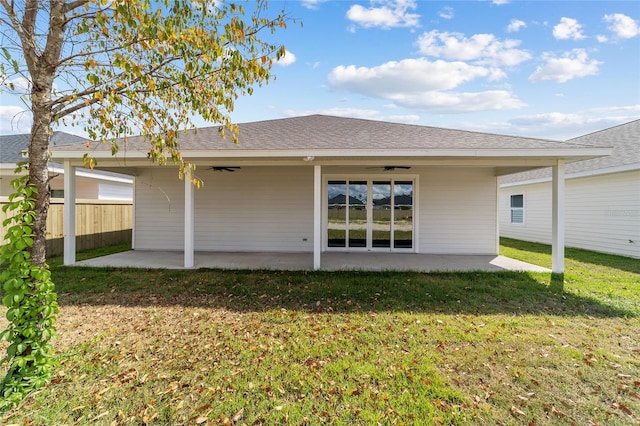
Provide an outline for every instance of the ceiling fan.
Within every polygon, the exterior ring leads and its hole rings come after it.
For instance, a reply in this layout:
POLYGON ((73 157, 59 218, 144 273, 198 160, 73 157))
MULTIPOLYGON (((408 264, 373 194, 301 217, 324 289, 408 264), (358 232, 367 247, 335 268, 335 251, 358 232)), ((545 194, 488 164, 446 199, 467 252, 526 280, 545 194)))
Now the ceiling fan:
POLYGON ((385 171, 393 171, 397 169, 404 169, 406 170, 411 169, 411 166, 379 166, 375 167, 368 167, 368 169, 376 169, 380 168, 385 171))
POLYGON ((222 172, 224 171, 231 172, 235 172, 235 171, 240 169, 240 167, 234 166, 213 166, 208 169, 218 172, 222 172))

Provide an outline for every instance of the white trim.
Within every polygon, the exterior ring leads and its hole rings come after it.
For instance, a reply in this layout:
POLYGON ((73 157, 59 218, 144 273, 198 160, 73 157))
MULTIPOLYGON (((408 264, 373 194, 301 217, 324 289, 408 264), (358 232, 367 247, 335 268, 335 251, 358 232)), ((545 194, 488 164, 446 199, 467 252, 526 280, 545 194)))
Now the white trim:
POLYGON ((552 273, 564 273, 565 231, 565 177, 564 179, 565 164, 563 160, 558 160, 557 165, 552 167, 552 175, 553 179, 552 186, 552 273))
MULTIPOLYGON (((606 156, 612 154, 612 148, 579 148, 550 149, 546 148, 504 149, 441 149, 436 148, 418 149, 317 149, 246 149, 218 150, 182 150, 183 159, 224 158, 300 158, 315 157, 316 161, 324 157, 334 158, 375 157, 393 158, 402 157, 460 157, 473 158, 506 157, 516 158, 529 157, 544 159, 569 158, 592 158, 606 156)), ((115 160, 143 158, 147 159, 147 153, 140 151, 122 151, 112 156, 110 151, 93 151, 92 156, 96 158, 110 158, 115 160)), ((53 159, 80 159, 84 157, 86 151, 57 151, 53 150, 53 159)))
POLYGON ((76 182, 75 167, 67 160, 64 164, 65 173, 64 174, 64 185, 63 228, 63 261, 64 265, 75 265, 76 257, 76 182))
POLYGON ((526 213, 525 209, 526 199, 524 191, 512 194, 509 194, 509 224, 515 226, 524 226, 526 222, 526 216, 525 218, 526 213), (522 195, 522 207, 517 209, 522 209, 522 222, 513 222, 513 218, 512 214, 514 207, 511 206, 512 197, 517 196, 522 195))
MULTIPOLYGON (((332 180, 347 181, 366 181, 367 185, 367 208, 366 247, 348 247, 348 225, 347 227, 345 247, 328 247, 327 241, 328 237, 328 215, 325 215, 322 222, 322 250, 336 252, 381 252, 404 253, 419 253, 417 240, 418 230, 418 181, 419 175, 415 174, 353 174, 346 173, 342 174, 329 174, 323 176, 322 184, 323 188, 322 195, 322 211, 326 212, 328 208, 328 182, 332 180), (375 248, 371 246, 372 236, 372 219, 369 215, 373 212, 372 205, 373 201, 372 194, 372 186, 373 182, 378 180, 383 181, 388 181, 392 184, 391 188, 392 208, 393 210, 394 190, 393 184, 397 181, 411 181, 413 185, 413 195, 412 248, 395 248, 393 239, 391 240, 389 248, 375 248)), ((390 227, 393 238, 393 220, 390 227)), ((348 184, 346 194, 347 200, 349 197, 348 184)), ((347 208, 346 218, 348 224, 348 210, 347 208)))
MULTIPOLYGON (((590 170, 565 175, 565 180, 604 175, 609 174, 640 170, 640 163, 631 164, 611 167, 602 169, 590 170)), ((552 180, 552 177, 541 177, 543 178, 529 179, 520 181, 501 184, 499 188, 505 188, 533 184, 549 182, 552 180)))
POLYGON ((192 268, 194 265, 194 243, 195 239, 194 232, 194 185, 191 181, 189 172, 186 172, 183 178, 184 180, 184 259, 184 268, 192 268))
POLYGON ((314 197, 314 216, 313 233, 314 237, 313 244, 314 270, 320 269, 321 265, 322 235, 322 192, 322 174, 320 165, 314 165, 314 187, 313 191, 314 197))

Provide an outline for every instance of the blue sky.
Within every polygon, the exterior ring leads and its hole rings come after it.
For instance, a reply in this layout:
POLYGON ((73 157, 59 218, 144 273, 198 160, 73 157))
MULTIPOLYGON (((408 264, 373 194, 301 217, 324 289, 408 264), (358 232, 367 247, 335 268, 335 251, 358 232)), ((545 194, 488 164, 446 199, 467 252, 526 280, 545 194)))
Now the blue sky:
MULTIPOLYGON (((272 1, 268 5, 275 10, 284 9, 303 26, 293 24, 273 36, 273 40, 287 48, 288 55, 272 69, 276 80, 255 90, 253 96, 239 99, 232 117, 237 123, 312 114, 325 114, 563 140, 640 118, 640 1, 524 1, 510 0, 445 1, 383 0, 340 1, 336 0, 272 1)), ((15 112, 20 102, 3 95, 0 113, 0 133, 28 133, 29 117, 23 117, 18 126, 10 126, 9 111, 15 112)), ((76 127, 59 129, 75 133, 80 130, 76 127)))

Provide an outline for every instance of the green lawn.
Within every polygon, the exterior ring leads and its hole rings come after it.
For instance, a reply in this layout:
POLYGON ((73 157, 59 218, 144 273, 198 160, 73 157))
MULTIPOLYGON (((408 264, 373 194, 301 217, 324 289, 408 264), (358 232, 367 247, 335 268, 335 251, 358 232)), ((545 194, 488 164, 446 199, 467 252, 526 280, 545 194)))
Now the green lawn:
MULTIPOLYGON (((527 273, 440 273, 436 274, 339 272, 189 271, 73 268, 61 267, 59 258, 51 261, 60 303, 58 348, 60 367, 52 383, 0 419, 0 423, 22 425, 83 424, 116 425, 230 424, 265 425, 280 424, 391 425, 458 424, 571 425, 631 425, 640 423, 640 261, 568 249, 565 277, 527 273)), ((501 254, 550 267, 550 250, 547 246, 504 240, 501 254)))

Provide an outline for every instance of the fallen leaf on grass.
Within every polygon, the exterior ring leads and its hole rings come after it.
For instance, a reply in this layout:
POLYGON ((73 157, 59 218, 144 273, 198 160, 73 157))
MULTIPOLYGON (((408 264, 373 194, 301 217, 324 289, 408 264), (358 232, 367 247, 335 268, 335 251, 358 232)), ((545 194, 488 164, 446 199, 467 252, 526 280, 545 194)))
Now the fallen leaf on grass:
POLYGON ((99 419, 108 415, 109 413, 109 411, 106 411, 102 413, 91 419, 90 421, 95 421, 99 419))
POLYGON ((633 416, 633 414, 631 410, 625 405, 621 403, 613 403, 613 407, 619 409, 630 416, 633 416))
POLYGON ((521 410, 517 408, 518 407, 512 405, 510 409, 511 413, 515 416, 517 417, 525 415, 525 413, 521 410))
POLYGON ((629 395, 639 400, 640 400, 640 395, 637 393, 633 391, 629 391, 629 395))

